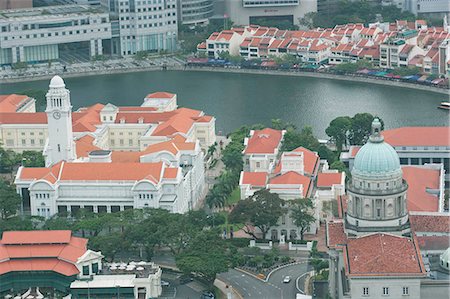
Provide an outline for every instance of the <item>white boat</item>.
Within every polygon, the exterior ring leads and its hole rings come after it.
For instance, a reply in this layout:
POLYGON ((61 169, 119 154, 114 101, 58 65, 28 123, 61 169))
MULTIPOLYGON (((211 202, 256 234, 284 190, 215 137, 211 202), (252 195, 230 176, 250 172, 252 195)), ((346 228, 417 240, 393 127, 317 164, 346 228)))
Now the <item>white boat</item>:
POLYGON ((450 102, 441 102, 441 105, 437 107, 440 109, 449 110, 450 110, 450 102))

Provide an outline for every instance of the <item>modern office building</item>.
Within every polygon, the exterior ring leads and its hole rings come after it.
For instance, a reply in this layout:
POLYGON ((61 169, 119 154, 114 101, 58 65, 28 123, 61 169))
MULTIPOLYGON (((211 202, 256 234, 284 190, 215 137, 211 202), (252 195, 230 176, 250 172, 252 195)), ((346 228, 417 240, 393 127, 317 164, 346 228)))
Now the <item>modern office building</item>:
POLYGON ((298 0, 244 0, 240 1, 230 0, 226 0, 225 7, 226 13, 235 24, 240 25, 258 24, 258 21, 266 21, 270 20, 279 21, 286 21, 296 25, 299 24, 299 19, 309 12, 317 12, 317 1, 315 0, 304 1, 298 0))
POLYGON ((214 12, 214 5, 213 0, 178 0, 178 21, 180 24, 192 26, 199 25, 203 25, 209 23, 209 18, 213 16, 214 12))
POLYGON ((72 5, 65 6, 54 6, 35 8, 10 10, 4 11, 0 14, 0 64, 8 64, 20 62, 26 62, 30 63, 55 60, 75 52, 88 58, 94 56, 103 54, 103 45, 106 39, 111 39, 111 26, 108 13, 88 6, 72 5))
POLYGON ((177 8, 177 0, 129 0, 125 1, 113 0, 103 0, 102 5, 110 12, 112 21, 111 24, 112 31, 111 48, 111 53, 123 56, 133 55, 141 51, 159 52, 160 51, 174 51, 177 46, 177 33, 178 29, 177 8))
POLYGON ((33 1, 31 0, 0 0, 0 10, 9 9, 25 8, 29 8, 33 7, 33 1))

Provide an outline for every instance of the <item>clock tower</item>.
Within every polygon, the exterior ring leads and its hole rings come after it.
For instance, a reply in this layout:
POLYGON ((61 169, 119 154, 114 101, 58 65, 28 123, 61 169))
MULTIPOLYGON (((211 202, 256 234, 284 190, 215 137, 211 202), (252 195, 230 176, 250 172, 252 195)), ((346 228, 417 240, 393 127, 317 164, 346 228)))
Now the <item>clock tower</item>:
POLYGON ((65 88, 65 84, 62 78, 56 75, 51 79, 48 91, 46 95, 46 99, 47 103, 46 110, 48 122, 48 140, 44 150, 44 154, 46 162, 46 166, 50 166, 63 160, 66 161, 71 161, 76 158, 75 145, 73 138, 72 123, 72 118, 71 111, 72 107, 70 101, 70 91, 65 88))

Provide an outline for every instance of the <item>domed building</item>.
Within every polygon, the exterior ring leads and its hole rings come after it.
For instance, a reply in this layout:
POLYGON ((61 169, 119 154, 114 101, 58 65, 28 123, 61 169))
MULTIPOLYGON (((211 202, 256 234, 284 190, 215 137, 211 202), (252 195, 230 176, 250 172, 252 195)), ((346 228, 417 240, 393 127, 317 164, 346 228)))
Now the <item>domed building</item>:
POLYGON ((347 234, 358 236, 374 232, 385 232, 400 235, 409 234, 410 228, 406 204, 406 194, 408 186, 402 175, 402 170, 400 164, 399 157, 393 147, 386 143, 381 133, 381 124, 379 120, 375 119, 372 124, 372 133, 367 143, 360 149, 355 158, 354 165, 351 173, 352 177, 347 186, 349 196, 345 221, 345 225, 347 234))

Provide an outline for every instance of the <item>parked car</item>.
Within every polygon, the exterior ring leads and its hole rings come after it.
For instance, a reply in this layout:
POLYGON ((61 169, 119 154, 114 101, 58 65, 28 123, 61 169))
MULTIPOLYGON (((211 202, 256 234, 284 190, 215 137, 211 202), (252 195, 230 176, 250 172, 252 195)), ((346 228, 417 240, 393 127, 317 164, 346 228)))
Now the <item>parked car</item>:
POLYGON ((162 280, 161 281, 161 286, 168 286, 171 284, 169 282, 162 280))
POLYGON ((180 283, 181 284, 185 284, 193 281, 193 278, 191 276, 187 275, 182 275, 182 277, 181 275, 179 279, 180 283))
POLYGON ((291 281, 291 277, 289 276, 285 276, 283 280, 283 283, 289 283, 291 281))
POLYGON ((215 297, 214 293, 213 293, 210 291, 204 291, 201 296, 200 299, 215 299, 215 297))

